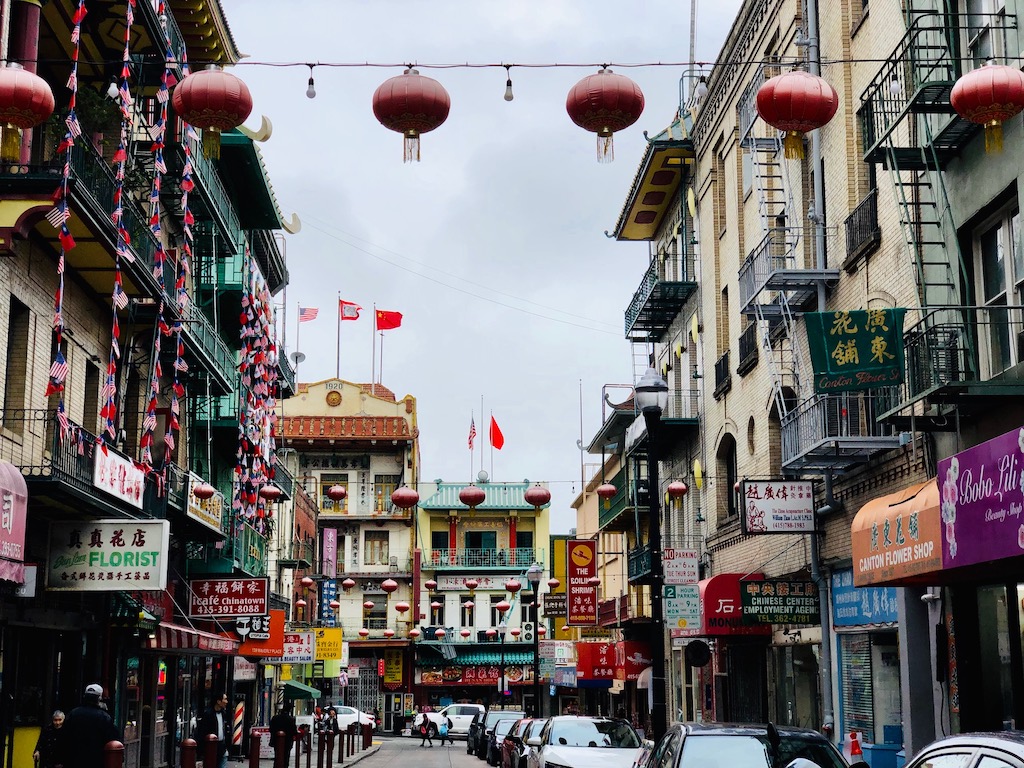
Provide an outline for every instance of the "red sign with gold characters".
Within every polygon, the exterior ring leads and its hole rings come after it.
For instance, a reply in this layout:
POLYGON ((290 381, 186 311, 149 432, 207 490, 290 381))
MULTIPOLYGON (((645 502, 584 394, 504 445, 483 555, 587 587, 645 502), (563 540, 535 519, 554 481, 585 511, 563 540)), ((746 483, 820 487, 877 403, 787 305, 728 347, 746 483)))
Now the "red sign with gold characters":
POLYGON ((616 676, 616 644, 609 642, 579 642, 576 647, 578 660, 577 665, 577 679, 584 681, 613 681, 616 676))
POLYGON ((598 624, 598 611, 597 586, 589 581, 597 575, 596 540, 568 540, 566 563, 568 581, 566 589, 567 599, 567 624, 571 626, 593 626, 598 624))

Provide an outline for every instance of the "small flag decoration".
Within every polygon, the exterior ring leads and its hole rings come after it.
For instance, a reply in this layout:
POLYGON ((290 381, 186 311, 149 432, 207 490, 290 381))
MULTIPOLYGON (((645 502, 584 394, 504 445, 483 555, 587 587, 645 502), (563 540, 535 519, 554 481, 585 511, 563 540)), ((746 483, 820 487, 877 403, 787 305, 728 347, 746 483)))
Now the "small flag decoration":
POLYGON ((316 319, 318 315, 318 308, 307 308, 299 307, 298 316, 298 322, 308 322, 316 319))
POLYGON ((376 329, 379 331, 395 329, 401 326, 403 316, 401 312, 394 311, 376 310, 376 329))
POLYGON ((474 445, 474 443, 477 433, 475 426, 475 418, 471 416, 471 424, 468 437, 468 447, 472 452, 474 445))
POLYGON ((497 450, 501 450, 504 444, 504 437, 496 421, 492 414, 490 421, 490 425, 489 434, 491 446, 497 450))
POLYGON ((339 299, 339 311, 341 320, 359 320, 359 313, 362 309, 361 306, 353 302, 339 299))

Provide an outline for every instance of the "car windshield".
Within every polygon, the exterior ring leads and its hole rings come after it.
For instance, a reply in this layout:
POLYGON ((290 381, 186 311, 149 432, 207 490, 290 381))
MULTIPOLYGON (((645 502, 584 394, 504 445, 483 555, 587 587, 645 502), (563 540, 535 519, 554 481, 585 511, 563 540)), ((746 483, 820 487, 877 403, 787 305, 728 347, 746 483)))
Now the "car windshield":
POLYGON ((495 723, 507 719, 514 722, 514 721, 523 717, 524 713, 520 712, 504 711, 488 712, 485 721, 485 726, 488 730, 494 727, 495 723))
POLYGON ((634 748, 640 747, 640 740, 630 725, 621 721, 602 720, 571 719, 552 722, 549 738, 549 743, 553 745, 576 747, 634 748))
POLYGON ((515 721, 513 720, 500 720, 495 726, 494 731, 496 737, 502 737, 508 733, 515 721))
MULTIPOLYGON (((738 735, 714 736, 692 736, 685 741, 678 766, 682 768, 729 768, 736 765, 742 765, 746 768, 772 768, 767 735, 738 735)), ((781 768, 794 759, 799 757, 809 759, 821 768, 845 768, 836 752, 820 741, 783 734, 774 768, 781 768)))

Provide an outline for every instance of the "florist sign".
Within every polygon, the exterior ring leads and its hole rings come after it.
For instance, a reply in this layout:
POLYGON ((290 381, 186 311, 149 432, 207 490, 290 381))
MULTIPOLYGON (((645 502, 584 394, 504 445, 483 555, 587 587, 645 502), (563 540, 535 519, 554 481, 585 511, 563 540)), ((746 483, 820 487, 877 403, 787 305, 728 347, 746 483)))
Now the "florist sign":
POLYGON ((170 522, 164 521, 116 520, 52 522, 50 530, 46 577, 47 590, 88 591, 164 590, 167 585, 169 538, 170 522))
POLYGON ((940 512, 942 524, 942 559, 944 568, 961 567, 1024 554, 1024 434, 1024 426, 938 462, 938 481, 940 485, 940 512))
POLYGON ((903 380, 904 358, 902 339, 905 308, 887 308, 879 309, 809 313, 805 314, 809 350, 813 364, 815 393, 823 393, 868 389, 899 384, 903 380))

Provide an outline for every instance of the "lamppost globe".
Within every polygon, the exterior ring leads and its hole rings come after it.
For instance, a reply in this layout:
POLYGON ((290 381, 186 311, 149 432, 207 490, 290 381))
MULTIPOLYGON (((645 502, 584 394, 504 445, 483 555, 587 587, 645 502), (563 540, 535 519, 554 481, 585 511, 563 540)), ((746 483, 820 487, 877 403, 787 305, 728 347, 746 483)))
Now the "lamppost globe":
POLYGON ((527 580, 531 585, 535 592, 543 574, 543 567, 535 561, 528 569, 526 573, 527 580))
POLYGON ((648 368, 643 375, 635 388, 635 395, 636 403, 642 413, 646 413, 651 411, 664 412, 667 407, 668 399, 668 385, 664 378, 653 368, 648 368))

